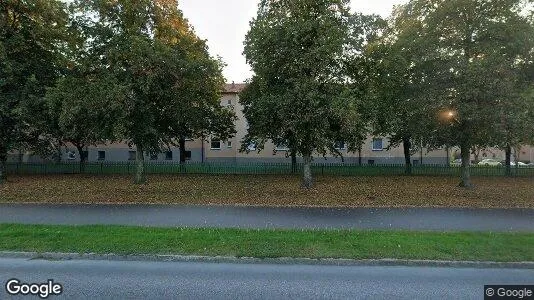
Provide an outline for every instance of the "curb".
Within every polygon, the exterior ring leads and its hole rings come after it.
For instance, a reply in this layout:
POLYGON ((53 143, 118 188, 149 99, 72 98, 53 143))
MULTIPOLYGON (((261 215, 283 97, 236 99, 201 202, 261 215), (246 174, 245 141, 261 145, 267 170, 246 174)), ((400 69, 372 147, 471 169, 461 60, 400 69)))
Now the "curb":
POLYGON ((0 251, 0 258, 13 258, 35 260, 57 260, 61 261, 70 260, 121 261, 156 262, 194 262, 217 263, 248 264, 302 265, 348 266, 396 266, 419 267, 439 267, 472 268, 486 269, 493 268, 516 269, 534 269, 534 262, 502 262, 480 261, 455 261, 433 260, 414 260, 392 259, 365 259, 361 260, 351 259, 337 259, 327 258, 321 259, 299 258, 257 258, 247 257, 213 256, 159 255, 133 255, 99 254, 89 253, 85 254, 73 253, 58 253, 18 252, 0 251))

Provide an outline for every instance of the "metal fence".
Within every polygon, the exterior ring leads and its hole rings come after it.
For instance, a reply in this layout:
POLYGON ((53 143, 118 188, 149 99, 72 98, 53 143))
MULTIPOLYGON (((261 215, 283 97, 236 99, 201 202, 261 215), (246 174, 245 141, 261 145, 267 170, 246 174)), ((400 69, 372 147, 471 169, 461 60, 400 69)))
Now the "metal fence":
MULTIPOLYGON (((301 172, 304 165, 300 164, 293 166, 289 163, 256 163, 242 164, 220 163, 189 163, 181 165, 176 163, 164 162, 146 162, 145 169, 147 174, 206 174, 229 175, 287 175, 301 172)), ((110 175, 131 175, 135 173, 136 166, 134 162, 87 162, 82 173, 79 163, 7 163, 6 168, 7 174, 16 175, 79 174, 110 175)), ((365 165, 338 163, 329 164, 315 163, 312 167, 312 172, 317 175, 346 176, 372 176, 405 175, 405 165, 365 165)), ((412 167, 412 175, 429 176, 460 176, 460 168, 456 166, 436 165, 420 165, 412 167)), ((471 172, 472 176, 506 176, 506 168, 501 166, 471 166, 471 172)), ((512 167, 509 175, 523 177, 534 177, 534 167, 512 167)))

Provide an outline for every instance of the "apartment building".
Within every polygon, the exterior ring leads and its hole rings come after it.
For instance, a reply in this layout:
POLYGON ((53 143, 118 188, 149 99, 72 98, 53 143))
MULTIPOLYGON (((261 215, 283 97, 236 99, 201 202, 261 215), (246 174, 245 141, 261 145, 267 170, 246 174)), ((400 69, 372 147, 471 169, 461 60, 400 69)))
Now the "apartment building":
MULTIPOLYGON (((211 162, 244 163, 269 162, 276 163, 289 162, 288 149, 278 147, 272 143, 266 144, 263 150, 258 153, 252 146, 249 153, 240 152, 242 138, 246 135, 247 123, 243 113, 243 108, 239 101, 239 94, 246 85, 241 83, 226 84, 221 100, 221 105, 233 110, 237 115, 236 128, 236 136, 231 139, 223 141, 214 139, 198 140, 186 140, 186 157, 189 162, 211 162)), ((338 142, 338 147, 344 158, 330 156, 324 157, 316 155, 314 159, 316 163, 342 163, 370 165, 389 164, 404 164, 404 156, 402 146, 386 150, 389 145, 387 138, 369 136, 363 145, 360 153, 349 152, 346 145, 342 142, 338 142)), ((88 146, 86 151, 89 162, 122 162, 135 160, 136 152, 135 146, 129 147, 127 143, 112 143, 93 146, 88 146)), ((432 151, 422 150, 412 156, 413 165, 426 164, 434 164, 447 165, 450 161, 459 156, 459 149, 454 148, 448 149, 444 148, 432 151)), ((146 160, 156 162, 179 162, 179 148, 172 147, 159 154, 146 155, 146 160)), ((504 160, 504 152, 497 149, 483 149, 473 156, 471 160, 489 158, 504 160)), ((78 161, 79 157, 75 147, 68 145, 62 149, 62 161, 78 161)), ((24 154, 11 153, 9 161, 22 161, 26 162, 41 161, 41 159, 28 153, 24 154)), ((534 147, 523 147, 519 153, 521 161, 534 162, 534 147)))

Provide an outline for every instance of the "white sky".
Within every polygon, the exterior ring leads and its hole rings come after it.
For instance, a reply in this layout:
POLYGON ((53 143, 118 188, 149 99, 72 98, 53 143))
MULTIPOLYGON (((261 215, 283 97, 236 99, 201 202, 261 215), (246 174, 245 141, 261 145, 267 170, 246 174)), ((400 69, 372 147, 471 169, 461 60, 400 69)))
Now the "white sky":
MULTIPOLYGON (((195 29, 196 33, 203 39, 207 39, 211 54, 215 56, 221 56, 223 60, 227 65, 224 70, 224 75, 228 81, 242 82, 246 79, 251 77, 252 74, 249 67, 246 63, 243 54, 243 41, 249 27, 249 23, 256 14, 258 0, 179 0, 179 6, 190 23, 195 29)), ((389 15, 394 5, 404 3, 406 0, 351 0, 351 7, 354 11, 358 11, 368 14, 375 13, 385 17, 389 15)))

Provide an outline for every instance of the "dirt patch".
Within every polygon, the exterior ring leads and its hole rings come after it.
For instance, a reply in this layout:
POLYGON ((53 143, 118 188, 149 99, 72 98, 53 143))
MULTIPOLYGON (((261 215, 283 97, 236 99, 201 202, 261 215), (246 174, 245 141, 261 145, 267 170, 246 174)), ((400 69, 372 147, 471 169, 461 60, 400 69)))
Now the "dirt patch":
POLYGON ((105 176, 62 175, 58 176, 33 176, 11 177, 7 183, 0 186, 0 202, 17 203, 85 203, 198 204, 273 206, 319 206, 342 207, 465 207, 488 208, 534 208, 534 178, 503 178, 497 177, 473 178, 476 188, 467 190, 457 187, 458 179, 451 177, 408 177, 404 176, 378 177, 317 177, 315 189, 307 191, 300 189, 300 178, 296 176, 224 176, 202 175, 172 176, 150 175, 148 184, 139 186, 133 185, 130 176, 105 176))

